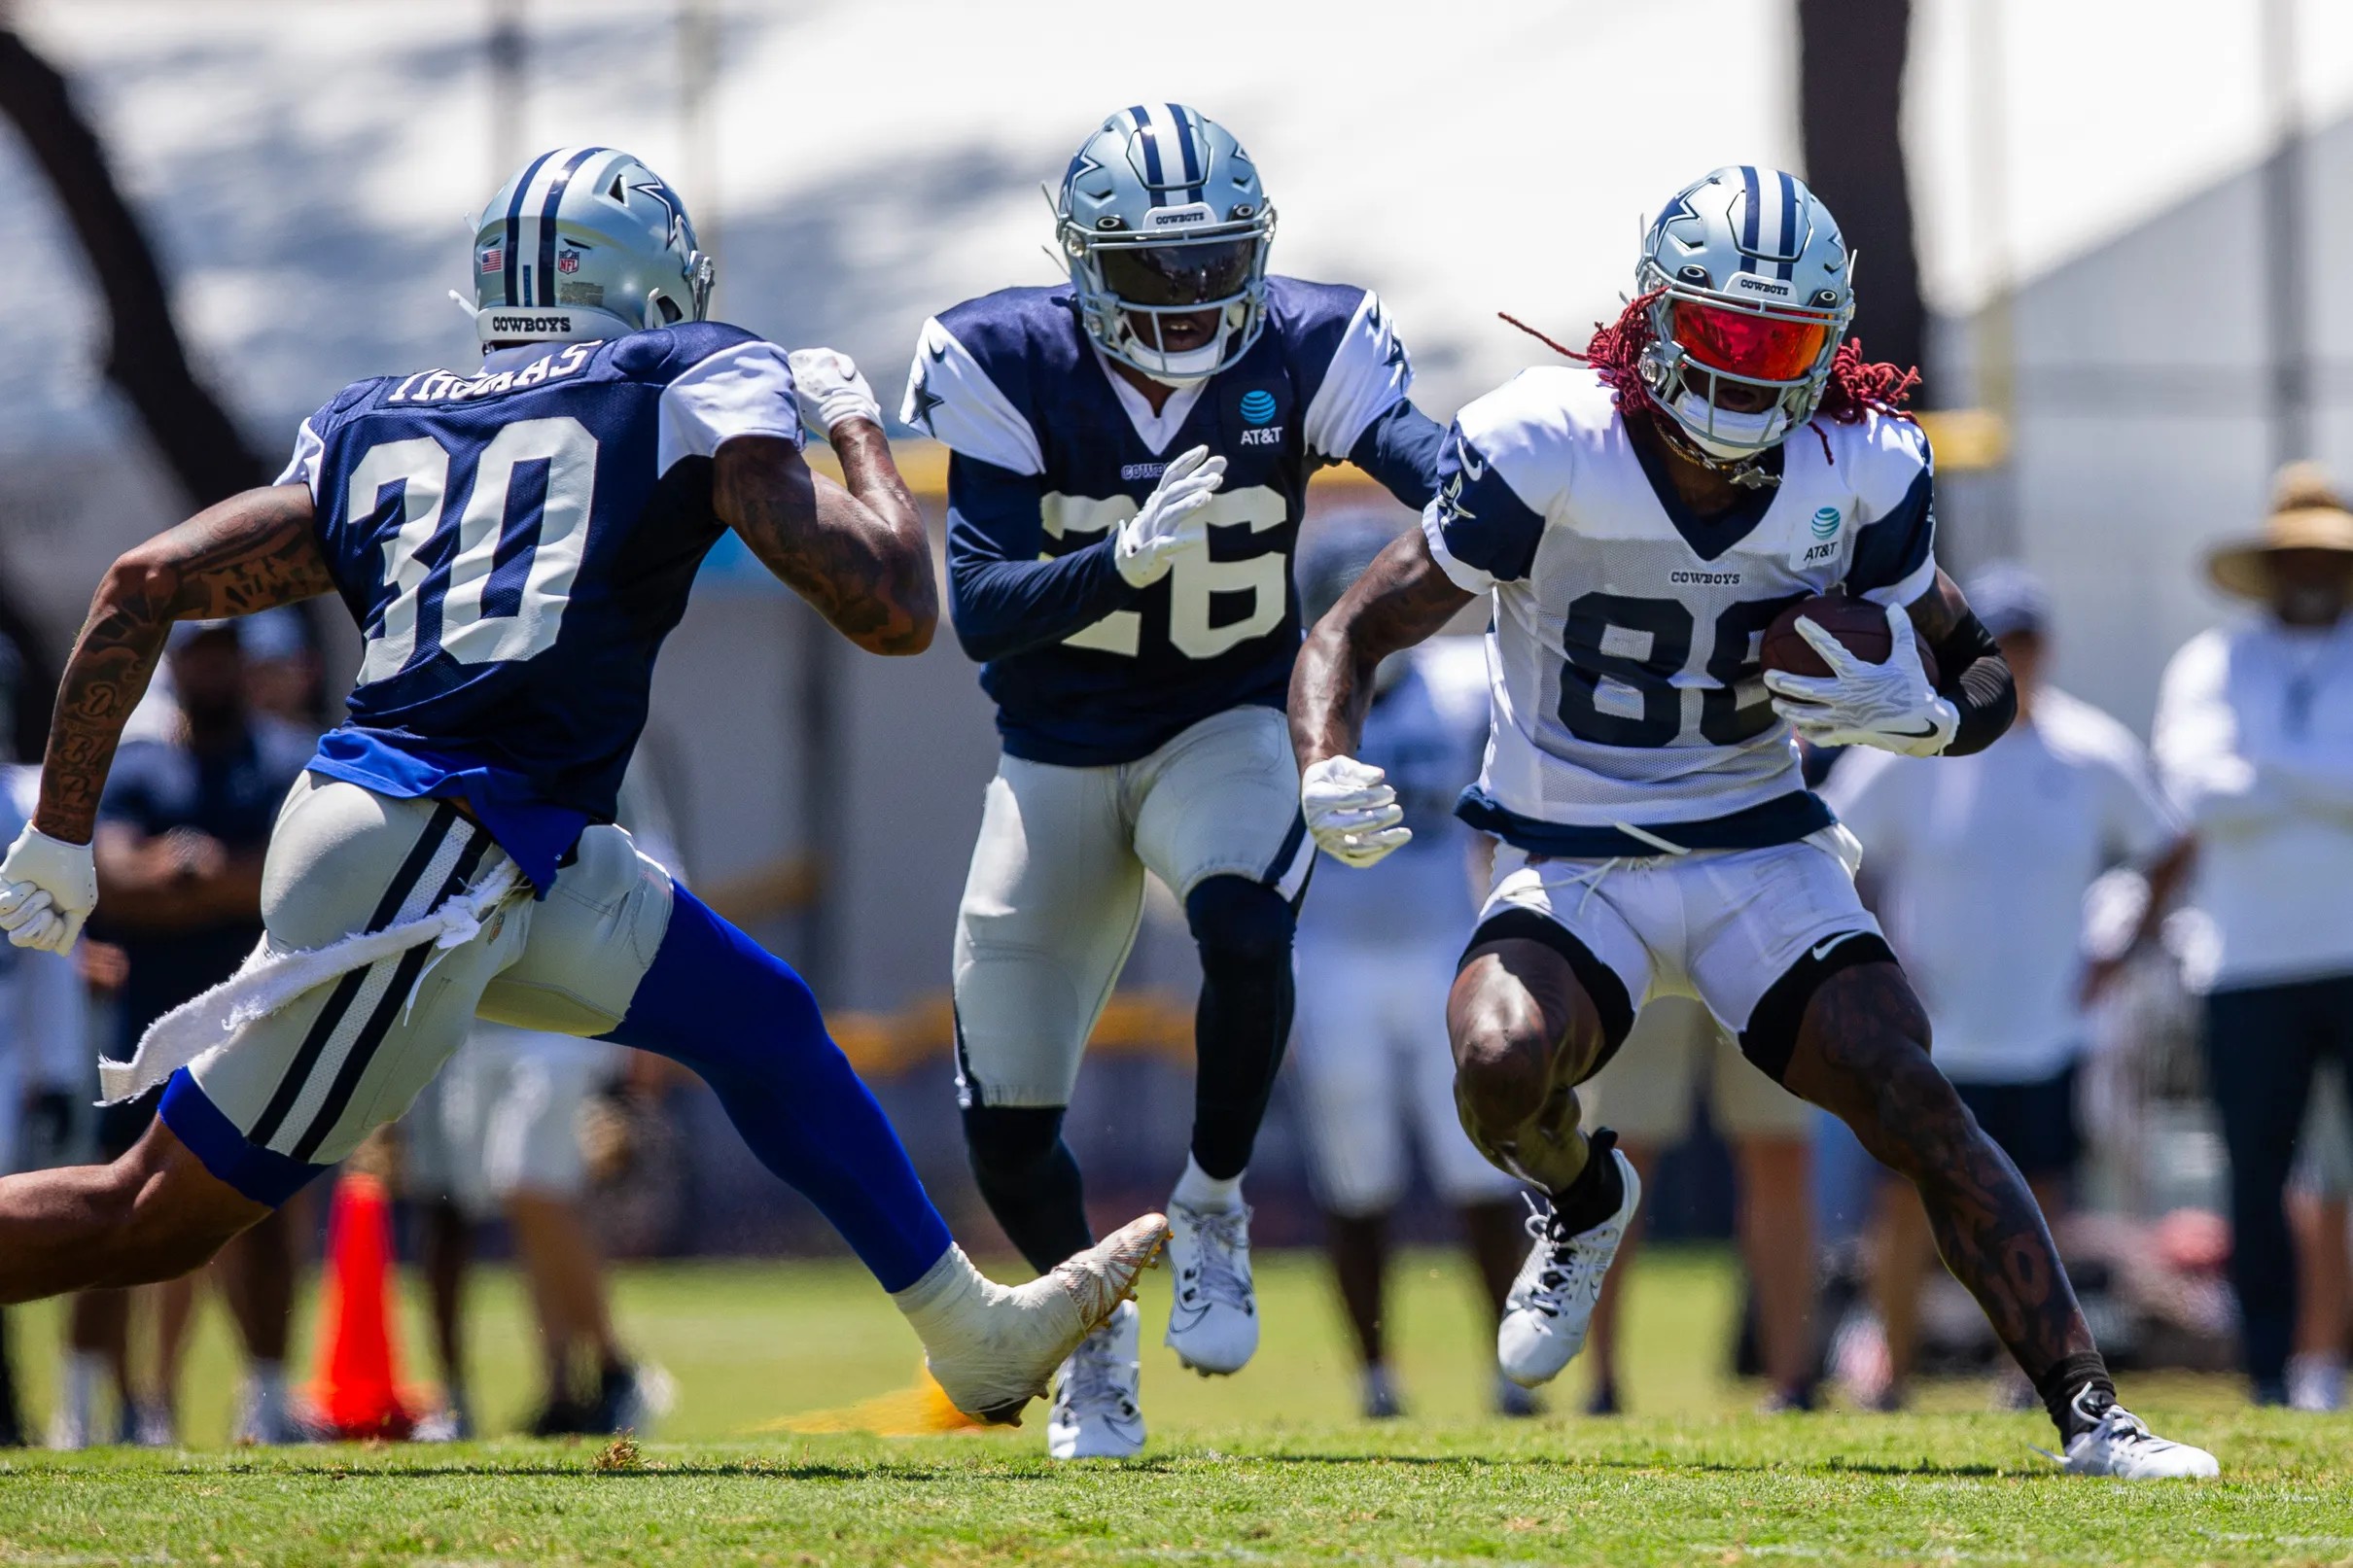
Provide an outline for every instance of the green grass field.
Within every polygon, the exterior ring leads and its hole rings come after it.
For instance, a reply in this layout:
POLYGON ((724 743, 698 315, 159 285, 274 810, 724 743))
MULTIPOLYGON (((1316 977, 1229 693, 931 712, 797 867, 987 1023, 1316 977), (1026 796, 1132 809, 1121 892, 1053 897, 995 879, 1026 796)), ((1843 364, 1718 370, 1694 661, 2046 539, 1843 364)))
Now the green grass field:
MULTIPOLYGON (((1394 1329, 1412 1418, 1378 1425, 1354 1419, 1350 1365, 1319 1266, 1305 1254, 1261 1259, 1266 1343, 1247 1373, 1212 1384, 1180 1372, 1156 1342, 1165 1286, 1147 1288, 1144 1400, 1155 1442, 1143 1462, 1053 1467, 1042 1457, 1041 1406, 1021 1432, 905 1438, 781 1432, 780 1419, 851 1406, 908 1384, 915 1342, 860 1273, 839 1265, 663 1267, 624 1272, 619 1307, 631 1340, 676 1376, 680 1406, 637 1452, 498 1437, 476 1444, 226 1451, 230 1363, 220 1314, 208 1307, 190 1376, 187 1450, 0 1456, 0 1563, 1094 1562, 1681 1563, 1985 1561, 2333 1563, 2353 1560, 2353 1419, 2252 1411, 2218 1379, 2128 1379, 2127 1397, 2165 1431, 2216 1448, 2224 1481, 2131 1487, 2060 1479, 2027 1445, 2051 1441, 2041 1416, 1984 1414, 1982 1387, 1941 1388, 1930 1412, 1898 1417, 1749 1415, 1757 1392, 1720 1375, 1733 1281, 1720 1254, 1660 1252, 1633 1276, 1630 1417, 1507 1423, 1485 1416, 1485 1352, 1464 1275, 1448 1255, 1417 1254, 1401 1272, 1394 1329)), ((473 1360, 479 1413, 498 1427, 529 1405, 534 1365, 512 1279, 494 1272, 481 1285, 473 1360)), ((34 1411, 45 1409, 55 1316, 39 1307, 16 1315, 16 1345, 34 1411)), ((411 1376, 427 1373, 412 1302, 404 1348, 411 1376)), ((1582 1388, 1572 1368, 1560 1404, 1582 1388)))

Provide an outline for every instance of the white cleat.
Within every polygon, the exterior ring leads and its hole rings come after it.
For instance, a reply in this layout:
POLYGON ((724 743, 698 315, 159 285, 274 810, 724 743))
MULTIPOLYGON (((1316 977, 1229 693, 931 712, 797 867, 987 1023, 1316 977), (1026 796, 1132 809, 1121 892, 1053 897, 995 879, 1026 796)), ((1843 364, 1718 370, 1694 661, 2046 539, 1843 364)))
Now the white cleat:
POLYGON ((1582 1233, 1566 1234, 1550 1205, 1530 1198, 1527 1229, 1535 1242, 1510 1291, 1497 1334, 1497 1363, 1503 1375, 1522 1387, 1534 1388, 1554 1379, 1582 1349, 1602 1283, 1640 1200, 1640 1181, 1627 1155, 1613 1147, 1608 1152, 1617 1161, 1625 1191, 1620 1206, 1609 1218, 1582 1233))
POLYGON ((1205 1210, 1170 1203, 1168 1255, 1176 1274, 1175 1296, 1165 1341, 1185 1367, 1205 1376, 1235 1374, 1251 1360, 1260 1334, 1249 1257, 1248 1225, 1251 1210, 1242 1204, 1226 1210, 1205 1210))
POLYGON ((1168 1238, 1169 1221, 1155 1213, 1135 1221, 1034 1281, 1010 1288, 981 1276, 955 1245, 918 1282, 894 1296, 925 1344, 929 1370, 956 1409, 986 1422, 1018 1425, 1024 1405, 1047 1393, 1052 1375, 1089 1334, 1106 1323, 1134 1292, 1139 1274, 1155 1261, 1168 1238))
POLYGON ((1049 1456, 1057 1460, 1132 1458, 1143 1449, 1146 1433, 1139 1403, 1140 1366, 1140 1311, 1133 1302, 1122 1303, 1108 1321, 1089 1335, 1063 1364, 1056 1382, 1047 1431, 1049 1456))
POLYGON ((2213 1478, 2220 1473, 2217 1458, 2206 1450, 2154 1436, 2140 1419, 2122 1407, 2112 1405, 2099 1416, 2097 1424, 2079 1433, 2066 1444, 2061 1467, 2067 1474, 2130 1480, 2213 1478))

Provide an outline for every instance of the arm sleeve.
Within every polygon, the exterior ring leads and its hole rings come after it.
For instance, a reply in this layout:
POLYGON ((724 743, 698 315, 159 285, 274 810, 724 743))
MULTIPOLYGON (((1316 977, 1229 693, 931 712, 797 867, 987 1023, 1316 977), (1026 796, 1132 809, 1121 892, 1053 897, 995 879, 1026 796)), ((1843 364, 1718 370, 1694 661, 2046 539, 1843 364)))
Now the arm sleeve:
MULTIPOLYGON (((1904 488, 1888 506, 1859 526, 1845 581, 1849 594, 1880 604, 1909 605, 1930 590, 1936 578, 1934 475, 1922 444, 1916 460, 1903 466, 1897 477, 1904 488)), ((1895 453, 1876 454, 1879 468, 1894 467, 1895 453)))
POLYGON ((1328 461, 1352 460, 1367 429, 1408 397, 1414 375, 1409 355, 1376 295, 1364 292, 1342 328, 1303 418, 1303 437, 1311 452, 1328 461))
POLYGON ((1536 448, 1544 433, 1516 418, 1510 398, 1518 382, 1465 408, 1442 439, 1435 471, 1436 493, 1423 511, 1422 529, 1435 560, 1453 582, 1466 592, 1484 595, 1499 583, 1519 581, 1528 575, 1545 530, 1551 483, 1535 485, 1541 503, 1533 505, 1506 476, 1506 464, 1519 466, 1534 476, 1550 471, 1536 448))
POLYGON ((956 452, 950 459, 947 555, 951 619, 967 656, 984 663, 1057 642, 1131 603, 1138 593, 1118 575, 1114 562, 1115 529, 1095 544, 1050 560, 1038 560, 1043 532, 1039 480, 956 452))
POLYGON ((1993 637, 1974 613, 1965 610, 1959 621, 1942 641, 1930 646, 1940 673, 1939 694, 1954 704, 1960 722, 1944 755, 1967 755, 1986 749, 2006 731, 2017 714, 2016 681, 1993 637))
POLYGON ((2153 749, 2160 779, 2176 808, 2196 831, 2227 831, 2260 826, 2279 819, 2290 807, 2276 780, 2264 780, 2240 749, 2237 721, 2225 696, 2229 650, 2219 639, 2205 636, 2178 651, 2162 679, 2153 730, 2153 749))
POLYGON ((289 464, 273 482, 279 485, 300 483, 308 488, 316 505, 318 501, 319 470, 323 456, 323 441, 315 430, 314 418, 301 421, 289 464))
POLYGON ((798 416, 792 376, 785 351, 773 343, 755 339, 729 345, 695 362, 672 379, 660 396, 657 470, 664 473, 685 456, 712 456, 724 441, 738 436, 768 436, 788 440, 799 449, 806 437, 798 416))
POLYGON ((1368 424, 1347 455, 1352 463, 1377 480, 1398 500, 1417 508, 1425 507, 1438 491, 1437 465, 1446 433, 1408 401, 1399 400, 1368 424))

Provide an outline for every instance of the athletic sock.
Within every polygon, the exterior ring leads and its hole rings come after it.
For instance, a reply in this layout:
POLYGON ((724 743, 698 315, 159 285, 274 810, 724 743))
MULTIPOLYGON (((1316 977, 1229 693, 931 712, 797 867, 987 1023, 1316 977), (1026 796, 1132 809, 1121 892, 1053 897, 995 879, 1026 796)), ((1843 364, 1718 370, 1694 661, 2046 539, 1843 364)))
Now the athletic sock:
POLYGON ((1188 923, 1197 943, 1203 977, 1196 1014, 1195 1117, 1190 1148, 1201 1168, 1218 1177, 1238 1178, 1247 1164, 1278 1077, 1290 1030, 1295 997, 1291 948, 1294 919, 1290 908, 1271 889, 1235 875, 1208 877, 1187 899, 1188 923))
POLYGON ((1587 1162, 1577 1177, 1551 1197, 1553 1209, 1570 1235, 1580 1234, 1605 1222, 1614 1215, 1625 1200, 1624 1178, 1613 1153, 1617 1134, 1604 1128, 1589 1134, 1587 1162))
POLYGON ((1196 1158, 1188 1154, 1185 1169, 1172 1194, 1172 1202, 1191 1209, 1213 1212, 1228 1211, 1241 1205, 1241 1193, 1244 1171, 1227 1178, 1213 1177, 1204 1170, 1196 1158))
POLYGON ((1095 1241, 1085 1209, 1083 1178, 1074 1156, 1061 1133, 1064 1107, 1014 1107, 977 1105, 966 1107, 963 1118, 967 1152, 977 1187, 1001 1228, 1034 1269, 1042 1273, 1095 1241))
POLYGON ((684 888, 676 888, 668 929, 621 1025, 603 1037, 666 1056, 694 1069, 717 1093, 732 1123, 764 1166, 810 1200, 889 1292, 904 1291, 944 1259, 952 1237, 879 1104, 827 1033, 816 1000, 798 974, 712 912, 684 888))
POLYGON ((2064 1443, 2095 1425, 2107 1410, 2118 1403, 2116 1389, 2102 1355, 2095 1350, 2071 1353, 2034 1379, 2036 1390, 2064 1443))

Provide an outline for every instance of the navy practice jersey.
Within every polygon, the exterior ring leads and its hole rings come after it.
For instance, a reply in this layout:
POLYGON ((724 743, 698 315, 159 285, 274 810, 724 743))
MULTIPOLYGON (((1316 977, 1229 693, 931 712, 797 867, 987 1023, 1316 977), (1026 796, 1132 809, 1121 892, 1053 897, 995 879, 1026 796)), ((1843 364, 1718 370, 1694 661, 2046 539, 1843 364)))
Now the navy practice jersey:
POLYGON ((963 646, 978 661, 1008 754, 1060 765, 1112 765, 1143 756, 1200 718, 1245 704, 1282 707, 1301 635, 1290 563, 1310 474, 1322 465, 1352 460, 1417 509, 1433 495, 1440 430, 1407 401, 1411 365, 1377 297, 1362 290, 1270 277, 1265 329, 1235 366, 1175 393, 1156 417, 1141 392, 1115 374, 1081 328, 1069 288, 1015 288, 966 302, 925 324, 901 416, 951 448, 948 554, 951 612, 963 646), (1224 483, 1207 509, 1211 545, 1148 588, 1134 589, 1114 569, 1115 533, 1152 493, 1169 459, 1201 444, 1227 461, 1224 483))
POLYGON ((534 344, 493 353, 478 372, 426 371, 355 383, 304 424, 284 482, 307 482, 317 505, 317 536, 337 588, 367 640, 345 724, 323 738, 312 769, 393 795, 463 798, 541 890, 584 824, 612 819, 618 785, 645 720, 658 645, 681 617, 698 563, 724 529, 713 510, 711 453, 734 435, 802 438, 785 352, 736 328, 685 323, 603 343, 534 344))

